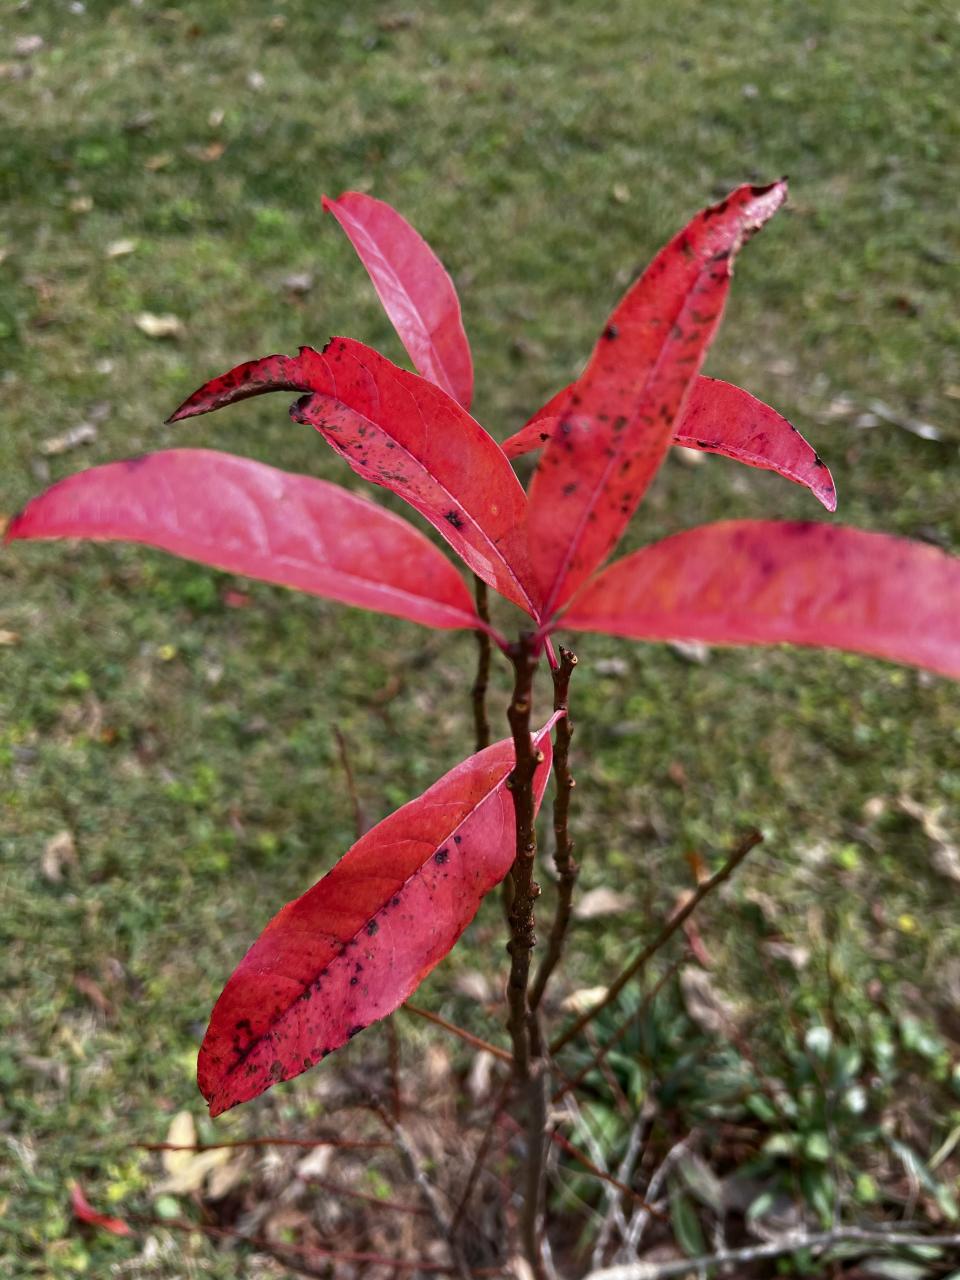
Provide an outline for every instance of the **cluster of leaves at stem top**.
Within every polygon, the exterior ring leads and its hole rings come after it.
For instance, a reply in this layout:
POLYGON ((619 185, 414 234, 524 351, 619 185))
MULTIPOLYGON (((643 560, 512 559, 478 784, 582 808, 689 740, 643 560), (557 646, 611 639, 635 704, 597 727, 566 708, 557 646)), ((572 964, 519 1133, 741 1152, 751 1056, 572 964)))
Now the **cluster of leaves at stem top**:
MULTIPOLYGON (((314 428, 358 475, 397 494, 426 519, 474 574, 533 618, 537 645, 559 626, 646 639, 702 640, 714 644, 799 644, 845 648, 960 678, 960 561, 929 545, 830 524, 735 520, 689 529, 603 568, 672 444, 721 454, 803 485, 832 513, 837 499, 830 472, 807 441, 781 415, 739 388, 698 374, 723 312, 737 251, 784 204, 786 184, 744 185, 699 214, 662 249, 605 322, 584 370, 501 446, 470 414, 474 368, 454 284, 433 251, 401 215, 384 202, 352 191, 324 203, 351 240, 416 369, 410 373, 354 338, 332 337, 322 349, 250 360, 201 386, 172 416, 174 423, 270 391, 296 393, 290 416, 314 428), (528 493, 517 480, 510 459, 543 450, 528 493)), ((509 739, 472 756, 359 840, 318 884, 279 912, 241 962, 216 1005, 200 1054, 199 1083, 214 1115, 300 1073, 401 1003, 456 942, 486 893, 508 874, 515 856, 506 785, 515 759, 509 739)), ((485 630, 504 649, 507 641, 478 615, 468 588, 450 561, 414 526, 336 485, 206 449, 175 449, 87 470, 63 480, 33 500, 8 526, 7 539, 77 538, 139 542, 231 571, 437 628, 485 630)), ((550 721, 534 737, 544 756, 534 782, 538 804, 550 769, 550 721)))

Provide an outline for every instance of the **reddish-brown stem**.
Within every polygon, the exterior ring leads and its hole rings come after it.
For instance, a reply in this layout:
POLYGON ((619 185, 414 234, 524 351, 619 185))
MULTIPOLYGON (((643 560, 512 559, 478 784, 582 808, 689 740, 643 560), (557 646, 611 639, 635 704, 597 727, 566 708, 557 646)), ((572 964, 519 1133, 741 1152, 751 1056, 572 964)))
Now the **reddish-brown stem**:
POLYGON ((631 963, 622 971, 610 986, 602 999, 585 1012, 551 1044, 551 1053, 556 1053, 580 1033, 586 1025, 613 1002, 628 983, 665 944, 689 917, 704 898, 728 878, 747 855, 763 838, 759 831, 751 830, 742 837, 726 862, 717 873, 702 883, 684 906, 671 917, 654 940, 641 950, 631 963))
POLYGON ((460 1222, 466 1212, 477 1181, 482 1170, 499 1122, 501 1114, 513 1085, 512 1076, 507 1076, 493 1105, 490 1117, 474 1157, 473 1163, 451 1223, 451 1230, 456 1232, 460 1222))
POLYGON ((334 732, 338 746, 338 751, 354 813, 355 839, 359 840, 366 831, 366 819, 360 802, 350 761, 346 739, 339 726, 334 726, 334 732))
POLYGON ((209 1143, 181 1144, 166 1142, 135 1142, 129 1145, 135 1148, 154 1152, 171 1151, 186 1151, 199 1152, 222 1149, 249 1148, 272 1146, 287 1146, 309 1149, 328 1146, 333 1148, 358 1150, 389 1148, 392 1144, 383 1141, 369 1140, 352 1140, 332 1138, 318 1139, 301 1139, 281 1137, 258 1137, 247 1139, 242 1139, 209 1143))
POLYGON ((593 1070, 602 1067, 609 1052, 620 1041, 627 1031, 648 1008, 670 978, 677 972, 680 962, 678 960, 670 966, 646 994, 638 1007, 615 1031, 608 1041, 596 1051, 594 1057, 572 1078, 563 1083, 554 1095, 553 1101, 556 1105, 566 1094, 576 1089, 593 1070))
MULTIPOLYGON (((552 1130, 548 1139, 560 1147, 583 1167, 588 1173, 618 1190, 662 1221, 665 1216, 648 1203, 640 1194, 597 1166, 589 1157, 557 1130, 552 1130)), ((517 1124, 508 1116, 512 1124, 517 1124)))
MULTIPOLYGON (((129 1218, 130 1223, 138 1227, 153 1227, 202 1234, 215 1239, 233 1240, 270 1254, 283 1264, 304 1274, 327 1276, 330 1268, 325 1265, 323 1269, 307 1270, 310 1258, 368 1264, 400 1271, 419 1271, 436 1274, 450 1274, 456 1271, 456 1266, 422 1259, 404 1260, 364 1251, 337 1250, 315 1245, 279 1245, 257 1236, 249 1236, 236 1229, 191 1222, 184 1219, 166 1219, 145 1215, 136 1215, 129 1218)), ((474 1275, 502 1275, 502 1268, 486 1268, 475 1271, 474 1275)))
POLYGON ((494 1045, 443 1018, 439 1015, 407 1001, 401 1008, 404 1012, 431 1022, 456 1036, 476 1049, 487 1052, 505 1062, 512 1063, 513 1057, 509 1052, 494 1045))
POLYGON ((537 650, 530 635, 523 635, 518 642, 510 646, 509 655, 514 666, 515 680, 508 716, 515 749, 515 764, 506 784, 512 795, 515 813, 516 855, 510 874, 512 891, 509 913, 510 940, 507 948, 511 958, 508 992, 509 1015, 508 1024, 512 1041, 515 1073, 520 1081, 527 1081, 530 1069, 530 1036, 528 1024, 528 987, 532 952, 536 942, 534 904, 541 891, 533 876, 536 852, 533 781, 540 753, 534 746, 530 732, 533 682, 537 659, 537 650))
MULTIPOLYGON (((471 691, 475 731, 475 748, 478 752, 490 744, 491 735, 486 704, 486 699, 491 661, 491 638, 488 631, 478 629, 474 632, 478 649, 478 655, 476 677, 471 691)), ((487 584, 478 576, 474 574, 476 607, 478 616, 489 626, 490 621, 487 584)))
POLYGON ((544 754, 534 745, 530 731, 534 675, 540 648, 528 633, 508 650, 516 674, 508 715, 515 749, 515 765, 506 783, 514 798, 516 851, 510 875, 512 892, 508 916, 510 939, 507 947, 512 961, 508 983, 509 1027, 513 1048, 515 1074, 522 1090, 522 1105, 526 1113, 527 1148, 525 1190, 521 1230, 524 1254, 536 1280, 547 1280, 541 1244, 541 1203, 544 1191, 548 1088, 547 1067, 535 1012, 529 1007, 528 994, 532 952, 536 942, 534 904, 541 890, 533 876, 536 854, 534 776, 544 754))
POLYGON ((551 671, 554 688, 554 710, 567 712, 557 722, 555 728, 553 766, 555 793, 553 812, 553 823, 555 840, 554 861, 558 873, 557 904, 546 950, 540 964, 530 992, 529 1003, 532 1010, 538 1007, 550 978, 561 957, 572 912, 572 899, 579 868, 572 855, 573 842, 569 834, 569 814, 570 796, 575 784, 569 765, 570 746, 573 730, 568 708, 570 678, 578 660, 573 652, 559 645, 559 664, 551 671))
POLYGON ((331 1194, 368 1203, 379 1209, 385 1209, 416 1216, 429 1216, 429 1211, 425 1208, 393 1201, 369 1194, 328 1181, 319 1177, 309 1175, 301 1178, 307 1185, 318 1187, 331 1194))

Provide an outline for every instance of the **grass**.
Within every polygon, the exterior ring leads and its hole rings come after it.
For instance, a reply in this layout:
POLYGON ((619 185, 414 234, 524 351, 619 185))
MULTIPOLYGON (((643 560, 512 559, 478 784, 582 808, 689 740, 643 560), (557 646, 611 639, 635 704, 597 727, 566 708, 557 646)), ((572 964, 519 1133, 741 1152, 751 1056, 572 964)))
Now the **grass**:
MULTIPOLYGON (((402 358, 365 276, 332 220, 320 217, 319 193, 360 187, 395 203, 434 244, 458 281, 478 369, 477 417, 504 435, 578 369, 609 306, 652 252, 694 210, 736 182, 790 173, 793 205, 743 255, 723 331, 707 366, 774 403, 809 435, 835 471, 843 521, 960 547, 956 478, 960 419, 959 241, 948 165, 960 132, 953 71, 960 32, 950 6, 918 0, 735 6, 543 3, 309 4, 89 2, 81 13, 49 0, 9 12, 0 23, 1 60, 32 72, 9 86, 0 143, 0 375, 3 392, 0 510, 9 513, 46 482, 86 465, 181 442, 229 449, 357 485, 273 397, 175 430, 159 424, 189 389, 240 359, 346 331, 402 358), (933 442, 892 425, 854 426, 873 399, 942 429, 933 442), (45 458, 40 442, 95 417, 99 435, 84 451, 45 458), (152 341, 133 322, 140 311, 176 314, 183 337, 152 341), (42 50, 18 60, 13 43, 40 34, 42 50), (294 271, 314 276, 305 296, 282 283, 294 271), (857 413, 836 416, 841 393, 857 413)), ((0 768, 3 967, 0 1130, 11 1149, 0 1169, 0 1258, 13 1276, 99 1274, 134 1257, 135 1244, 76 1233, 66 1218, 65 1184, 79 1175, 100 1205, 147 1201, 157 1164, 127 1143, 160 1138, 177 1109, 201 1110, 192 1070, 206 1015, 226 975, 271 912, 324 871, 353 838, 332 728, 343 729, 371 819, 411 797, 463 755, 471 740, 465 687, 473 643, 254 585, 248 609, 227 607, 224 576, 129 547, 15 547, 0 557, 0 627, 19 638, 0 650, 0 768), (55 884, 42 873, 46 842, 69 830, 78 859, 55 884)), ((960 1117, 948 1083, 960 1049, 955 1013, 960 964, 953 884, 932 869, 928 836, 895 805, 901 795, 945 812, 955 838, 960 787, 960 698, 949 683, 854 657, 794 651, 717 653, 701 668, 663 648, 584 638, 577 681, 577 835, 587 888, 604 883, 632 893, 635 909, 579 928, 570 984, 596 983, 689 883, 688 849, 710 861, 744 823, 761 824, 768 838, 724 904, 701 921, 723 992, 744 1004, 763 1067, 777 1075, 783 1037, 821 1022, 870 1055, 876 1036, 893 1045, 892 1099, 927 1098, 906 1126, 929 1157, 960 1117), (760 944, 767 937, 806 948, 806 967, 778 970, 760 944), (928 1037, 925 1055, 902 1029, 912 1016, 928 1037)), ((807 495, 775 478, 714 459, 695 469, 670 460, 629 536, 629 545, 728 514, 820 517, 807 495)), ((495 904, 488 903, 460 950, 424 987, 423 1001, 482 1025, 451 985, 458 966, 484 964, 500 945, 495 904)), ((219 1133, 295 1131, 317 1110, 315 1072, 217 1127, 219 1133)), ((179 1236, 167 1273, 236 1274, 211 1246, 179 1236)))

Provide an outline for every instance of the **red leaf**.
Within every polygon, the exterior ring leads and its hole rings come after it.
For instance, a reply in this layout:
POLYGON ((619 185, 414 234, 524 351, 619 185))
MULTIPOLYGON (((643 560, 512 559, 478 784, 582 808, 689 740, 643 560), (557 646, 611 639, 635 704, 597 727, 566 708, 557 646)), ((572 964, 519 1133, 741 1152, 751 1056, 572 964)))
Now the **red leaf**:
MULTIPOLYGON (((818 455, 796 428, 772 408, 740 388, 720 380, 699 376, 692 383, 686 403, 675 428, 672 443, 703 451, 717 453, 756 468, 771 470, 788 479, 808 488, 830 512, 836 510, 836 490, 831 474, 818 455)), ((520 430, 502 444, 503 451, 511 458, 542 448, 554 431, 558 418, 550 409, 570 393, 566 387, 520 430)))
POLYGON ((784 182, 765 187, 741 186, 720 204, 703 211, 661 251, 611 315, 583 374, 573 385, 559 415, 558 430, 545 449, 531 487, 529 521, 530 552, 546 615, 564 603, 614 547, 660 464, 669 445, 689 387, 697 373, 720 320, 731 277, 732 261, 741 244, 770 218, 787 196, 784 182))
POLYGON ((960 679, 960 560, 926 544, 840 526, 759 521, 732 521, 698 527, 647 547, 615 563, 580 591, 561 621, 567 627, 646 639, 694 640, 723 645, 786 643, 844 649, 926 668, 960 679))
POLYGON ((94 1210, 87 1200, 85 1195, 79 1184, 75 1182, 71 1188, 71 1206, 74 1217, 79 1221, 90 1225, 99 1227, 118 1236, 128 1236, 132 1234, 130 1226, 121 1219, 104 1215, 94 1210))
POLYGON ((286 389, 309 392, 290 409, 294 419, 314 426, 359 475, 398 494, 429 520, 471 569, 508 599, 538 618, 525 541, 526 496, 501 448, 461 406, 436 385, 393 364, 379 353, 356 340, 334 337, 321 353, 304 346, 296 357, 277 355, 244 364, 198 389, 171 417, 171 422, 207 412, 268 390, 286 389))
POLYGON ((443 629, 477 627, 478 621, 469 592, 454 566, 416 528, 372 502, 325 481, 283 472, 251 460, 213 451, 184 449, 161 452, 88 470, 66 478, 30 502, 8 527, 6 540, 68 537, 139 542, 232 572, 443 629))
MULTIPOLYGON (((197 1081, 213 1116, 259 1095, 276 1082, 299 1075, 371 1023, 396 1009, 450 950, 475 914, 483 896, 505 877, 513 862, 515 838, 513 802, 505 784, 515 761, 512 740, 496 743, 455 767, 417 799, 402 807, 364 835, 316 885, 277 914, 248 952, 218 999, 200 1052, 197 1081)), ((538 806, 550 772, 550 721, 535 737, 546 756, 534 779, 538 806)))
POLYGON ((436 255, 416 230, 389 204, 361 193, 345 192, 336 201, 323 196, 323 207, 337 219, 369 274, 382 303, 416 369, 468 409, 472 400, 473 372, 470 349, 462 323, 460 304, 453 282, 436 255))

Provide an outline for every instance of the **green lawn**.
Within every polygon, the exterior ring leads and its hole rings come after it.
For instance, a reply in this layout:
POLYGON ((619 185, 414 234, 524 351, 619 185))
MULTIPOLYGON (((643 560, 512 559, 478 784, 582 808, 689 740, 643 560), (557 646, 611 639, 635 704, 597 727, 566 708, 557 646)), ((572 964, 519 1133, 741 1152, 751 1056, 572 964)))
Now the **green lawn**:
MULTIPOLYGON (((790 174, 792 205, 745 251, 708 371, 744 385, 789 415, 831 464, 841 497, 837 520, 960 547, 960 244, 955 207, 960 108, 955 82, 960 29, 953 6, 921 0, 791 4, 504 3, 333 4, 253 0, 69 4, 39 0, 0 15, 0 185, 0 514, 9 514, 47 482, 87 465, 178 443, 224 448, 361 487, 310 430, 290 424, 282 395, 171 429, 162 420, 198 382, 243 359, 344 332, 403 357, 362 269, 319 197, 353 187, 392 201, 427 236, 457 279, 477 367, 476 417, 503 437, 579 368, 609 307, 653 252, 694 211, 738 182, 790 174), (96 441, 48 458, 43 442, 92 421, 96 441), (179 336, 150 339, 134 323, 140 312, 177 316, 179 336), (896 424, 934 423, 937 440, 896 424), (309 272, 306 293, 284 282, 309 272)), ((204 1112, 193 1078, 197 1043, 222 982, 274 909, 314 881, 352 841, 353 819, 332 730, 339 725, 371 820, 415 795, 470 750, 469 684, 474 641, 257 586, 136 548, 14 545, 0 556, 0 766, 3 980, 0 984, 0 1267, 12 1276, 100 1276, 136 1257, 140 1243, 79 1234, 67 1219, 66 1186, 79 1175, 96 1203, 149 1212, 158 1163, 128 1143, 162 1139, 175 1111, 204 1112), (43 851, 59 832, 70 831, 77 858, 53 881, 43 851), (228 607, 229 586, 250 592, 249 608, 228 607)), ((782 1080, 798 1116, 763 1121, 786 1142, 782 1172, 816 1213, 835 1192, 844 1214, 903 1212, 905 1147, 927 1161, 960 1121, 960 939, 953 882, 934 867, 935 842, 900 800, 941 812, 947 840, 960 841, 960 696, 949 682, 871 661, 804 651, 714 652, 703 666, 663 648, 581 636, 576 680, 576 834, 586 888, 608 885, 633 897, 627 912, 578 926, 567 985, 601 983, 691 884, 689 850, 714 865, 741 828, 757 823, 768 837, 727 893, 699 917, 717 988, 737 1007, 760 1074, 782 1080), (818 1150, 803 1069, 783 1049, 821 1024, 863 1061, 851 1069, 868 1102, 833 1163, 818 1150), (800 968, 770 955, 770 940, 805 950, 800 968)), ((795 485, 712 457, 696 468, 670 459, 628 537, 629 545, 727 515, 829 518, 795 485)), ((664 1141, 711 1112, 706 1078, 723 1067, 668 983, 635 1089, 672 1081, 664 1141)), ((456 973, 499 954, 498 904, 489 901, 459 950, 426 983, 418 999, 500 1040, 499 1018, 453 990, 456 973)), ((297 1132, 318 1121, 317 1072, 215 1125, 217 1134, 297 1132)), ((238 1262, 202 1240, 180 1235, 146 1274, 235 1276, 238 1262)), ((947 1156, 939 1166, 940 1204, 922 1181, 915 1214, 949 1222, 956 1167, 947 1156)), ((401 1048, 413 1066, 425 1033, 403 1019, 401 1048)), ((504 672, 492 700, 503 733, 504 672)))

